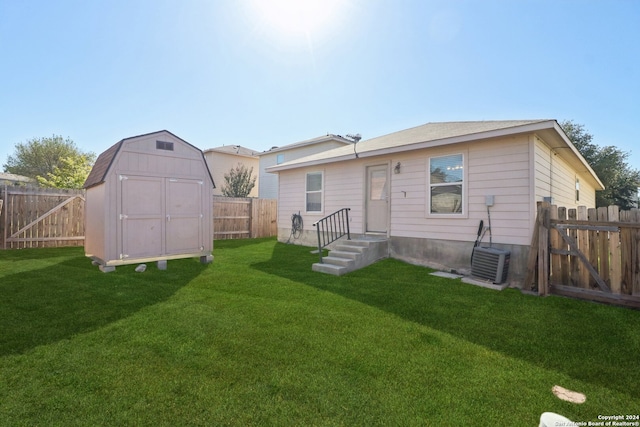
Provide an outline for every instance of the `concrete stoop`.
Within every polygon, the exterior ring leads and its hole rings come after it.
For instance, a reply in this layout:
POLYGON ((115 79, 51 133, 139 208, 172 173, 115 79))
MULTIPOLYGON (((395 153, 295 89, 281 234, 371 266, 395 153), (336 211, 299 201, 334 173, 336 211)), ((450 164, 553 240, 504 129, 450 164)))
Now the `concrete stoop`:
POLYGON ((377 261, 388 257, 388 241, 385 239, 356 239, 349 240, 341 240, 335 244, 326 257, 323 257, 323 263, 315 263, 312 267, 313 271, 326 273, 338 276, 351 272, 372 264, 377 261))

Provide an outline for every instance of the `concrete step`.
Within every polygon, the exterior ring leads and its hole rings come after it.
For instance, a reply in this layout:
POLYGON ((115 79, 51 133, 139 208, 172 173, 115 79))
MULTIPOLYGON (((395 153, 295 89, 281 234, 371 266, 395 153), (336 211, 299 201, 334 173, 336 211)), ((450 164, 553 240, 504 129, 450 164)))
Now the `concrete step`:
POLYGON ((336 276, 340 276, 350 271, 347 267, 332 264, 322 263, 314 263, 312 266, 312 270, 318 272, 329 274, 336 276))
POLYGON ((350 251, 336 250, 332 250, 328 253, 330 257, 343 258, 352 260, 356 260, 361 254, 361 252, 350 251))
POLYGON ((347 244, 343 243, 335 246, 335 250, 345 252, 349 252, 362 253, 367 250, 367 246, 358 245, 352 244, 347 244))
POLYGON ((313 271, 321 272, 338 276, 357 270, 373 263, 381 259, 388 257, 388 241, 385 239, 360 239, 346 240, 347 239, 338 241, 332 248, 327 256, 323 258, 323 263, 319 263, 313 264, 313 271))
POLYGON ((333 252, 331 252, 329 256, 325 257, 323 257, 323 263, 324 263, 347 267, 355 263, 353 259, 341 257, 333 256, 333 252))

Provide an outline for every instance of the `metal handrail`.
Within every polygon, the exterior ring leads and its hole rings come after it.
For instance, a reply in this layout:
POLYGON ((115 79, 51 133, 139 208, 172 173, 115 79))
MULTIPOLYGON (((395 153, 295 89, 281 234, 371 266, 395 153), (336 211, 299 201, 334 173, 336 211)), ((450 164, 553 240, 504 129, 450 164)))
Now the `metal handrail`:
POLYGON ((323 264, 322 249, 328 245, 346 235, 348 240, 350 240, 349 220, 348 213, 351 208, 343 208, 313 223, 313 225, 317 230, 318 242, 319 262, 323 264))

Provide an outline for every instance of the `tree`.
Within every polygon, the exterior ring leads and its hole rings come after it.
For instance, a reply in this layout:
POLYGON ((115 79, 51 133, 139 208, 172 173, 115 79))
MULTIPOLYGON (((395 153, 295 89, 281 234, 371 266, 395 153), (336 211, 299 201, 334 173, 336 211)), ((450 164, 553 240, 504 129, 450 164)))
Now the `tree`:
MULTIPOLYGON (((3 166, 5 172, 26 176, 38 180, 38 176, 48 182, 54 176, 59 177, 53 180, 61 183, 67 180, 65 173, 77 174, 81 172, 74 169, 79 167, 82 171, 87 164, 91 165, 95 159, 95 154, 90 152, 85 153, 80 150, 70 138, 64 139, 60 136, 53 135, 52 137, 38 138, 33 138, 24 143, 18 143, 15 147, 15 154, 8 157, 6 162, 3 166)), ((77 177, 69 180, 73 182, 81 178, 77 177)), ((88 176, 88 170, 84 177, 88 176)))
POLYGON ((620 150, 614 146, 600 147, 592 142, 593 136, 586 131, 583 125, 568 120, 559 123, 576 148, 590 165, 605 186, 605 190, 596 192, 596 206, 600 207, 612 205, 616 205, 625 210, 637 207, 638 195, 638 188, 640 184, 640 171, 629 166, 626 160, 630 154, 620 150))
POLYGON ((60 165, 54 167, 54 171, 47 173, 47 177, 37 176, 37 180, 40 185, 44 187, 65 188, 81 188, 91 170, 94 159, 92 156, 85 154, 60 158, 60 165))
POLYGON ((249 169, 243 164, 238 163, 236 167, 231 169, 228 174, 224 175, 225 184, 222 188, 222 195, 229 197, 247 197, 255 185, 257 177, 255 176, 252 177, 253 167, 249 169))

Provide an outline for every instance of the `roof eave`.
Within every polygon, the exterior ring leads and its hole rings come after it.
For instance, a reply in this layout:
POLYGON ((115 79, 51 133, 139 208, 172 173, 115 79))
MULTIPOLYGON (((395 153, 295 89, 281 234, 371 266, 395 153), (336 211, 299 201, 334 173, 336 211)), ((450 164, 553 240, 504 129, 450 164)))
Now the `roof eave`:
POLYGON ((273 148, 257 154, 258 157, 283 151, 286 151, 320 143, 331 141, 335 141, 340 142, 346 145, 354 143, 346 139, 337 135, 327 135, 325 136, 316 138, 309 140, 291 144, 280 147, 273 148))
POLYGON ((545 129, 552 129, 558 123, 554 120, 541 120, 541 121, 524 125, 469 134, 408 144, 361 152, 357 152, 357 144, 355 144, 354 149, 357 154, 352 154, 313 160, 306 162, 296 162, 295 160, 290 164, 285 163, 281 165, 273 166, 265 170, 268 172, 276 172, 304 167, 336 162, 350 160, 404 152, 422 149, 473 141, 475 140, 501 137, 524 133, 539 131, 545 129))

